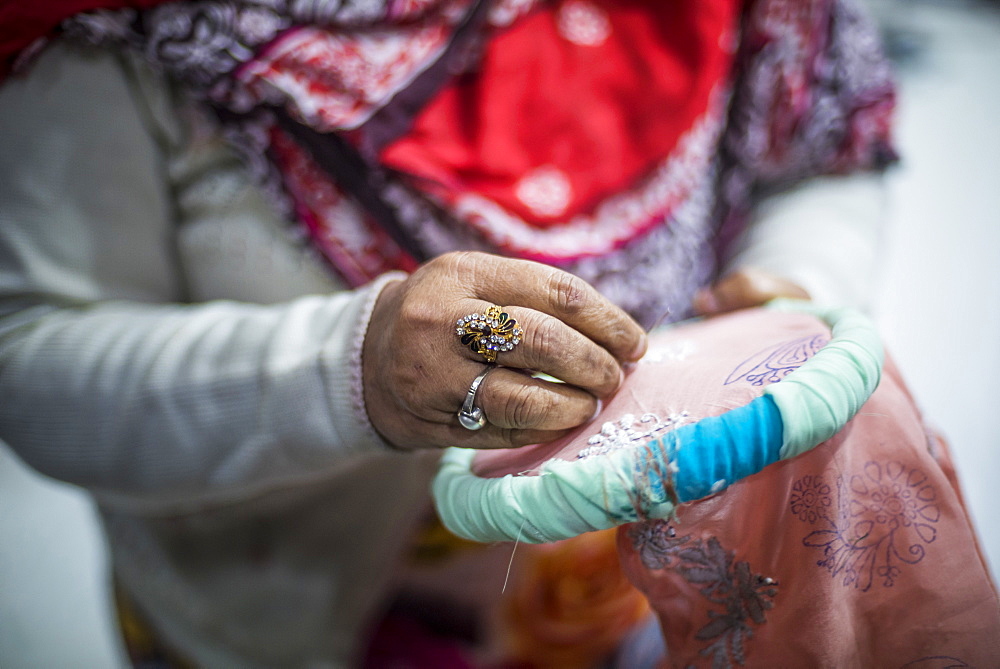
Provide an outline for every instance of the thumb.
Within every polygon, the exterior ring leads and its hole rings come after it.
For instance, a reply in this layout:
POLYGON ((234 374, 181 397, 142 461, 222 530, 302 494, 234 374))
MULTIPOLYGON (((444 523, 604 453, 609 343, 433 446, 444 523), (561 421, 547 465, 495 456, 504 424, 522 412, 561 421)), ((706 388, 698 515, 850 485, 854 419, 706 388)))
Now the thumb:
POLYGON ((809 299, 809 294, 798 284, 768 272, 754 268, 743 268, 727 275, 711 286, 699 290, 693 300, 693 306, 696 313, 705 316, 758 306, 778 297, 809 299))

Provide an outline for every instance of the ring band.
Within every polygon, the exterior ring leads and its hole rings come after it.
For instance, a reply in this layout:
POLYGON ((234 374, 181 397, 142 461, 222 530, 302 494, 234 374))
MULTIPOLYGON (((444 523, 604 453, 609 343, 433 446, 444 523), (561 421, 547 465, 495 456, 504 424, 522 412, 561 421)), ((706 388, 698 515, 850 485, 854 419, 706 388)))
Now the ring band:
POLYGON ((474 431, 478 430, 485 426, 487 421, 486 417, 481 409, 475 405, 476 396, 479 388, 486 376, 496 367, 489 365, 474 379, 470 386, 462 406, 457 415, 460 424, 467 429, 474 431))
POLYGON ((499 306, 493 304, 483 314, 475 313, 459 318, 456 324, 456 334, 461 338, 462 344, 484 357, 488 363, 495 363, 498 353, 510 351, 521 342, 523 332, 514 319, 499 306))

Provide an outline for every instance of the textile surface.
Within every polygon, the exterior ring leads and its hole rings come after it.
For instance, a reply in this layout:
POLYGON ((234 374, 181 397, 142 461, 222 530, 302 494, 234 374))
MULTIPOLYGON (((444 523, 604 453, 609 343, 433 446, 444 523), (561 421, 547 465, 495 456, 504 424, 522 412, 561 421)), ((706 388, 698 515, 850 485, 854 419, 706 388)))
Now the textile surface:
MULTIPOLYGON (((887 362, 879 387, 853 420, 833 438, 805 454, 776 463, 708 498, 679 506, 673 516, 620 526, 617 541, 622 570, 646 598, 661 622, 669 666, 723 667, 740 666, 936 666, 928 662, 948 660, 951 666, 991 666, 1000 655, 1000 603, 965 509, 945 444, 925 424, 892 361, 887 362)), ((661 363, 662 374, 626 385, 594 422, 557 446, 478 455, 474 466, 479 476, 528 475, 550 456, 569 460, 597 458, 615 449, 633 449, 686 423, 741 406, 811 358, 829 339, 825 326, 807 316, 750 311, 725 318, 677 326, 667 338, 656 338, 648 356, 661 363)))
POLYGON ((932 662, 948 660, 948 666, 991 666, 1000 655, 1000 612, 997 595, 966 513, 945 444, 925 427, 891 362, 879 389, 855 420, 833 440, 791 460, 780 462, 728 489, 724 494, 682 507, 673 520, 651 520, 618 530, 623 569, 647 597, 660 618, 671 660, 679 666, 738 666, 746 663, 764 666, 940 666, 932 662))

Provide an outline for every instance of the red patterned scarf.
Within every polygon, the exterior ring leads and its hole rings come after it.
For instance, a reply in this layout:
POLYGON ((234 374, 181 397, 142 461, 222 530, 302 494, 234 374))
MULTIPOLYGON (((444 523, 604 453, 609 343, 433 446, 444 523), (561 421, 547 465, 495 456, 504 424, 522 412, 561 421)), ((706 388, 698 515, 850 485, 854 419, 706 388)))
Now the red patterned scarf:
MULTIPOLYGON (((56 25, 63 16, 91 6, 96 9, 58 24, 63 31, 90 41, 117 41, 138 49, 218 114, 225 135, 241 150, 277 205, 302 227, 338 273, 352 286, 452 249, 479 249, 551 262, 579 274, 648 323, 668 311, 682 318, 694 289, 711 278, 719 232, 738 228, 759 189, 817 174, 879 167, 892 157, 888 138, 894 88, 874 30, 854 0, 710 0, 672 3, 594 0, 187 0, 63 3, 6 24, 4 59, 56 25), (34 26, 22 35, 12 25, 34 26)), ((9 0, 0 5, 5 17, 19 11, 9 0)))

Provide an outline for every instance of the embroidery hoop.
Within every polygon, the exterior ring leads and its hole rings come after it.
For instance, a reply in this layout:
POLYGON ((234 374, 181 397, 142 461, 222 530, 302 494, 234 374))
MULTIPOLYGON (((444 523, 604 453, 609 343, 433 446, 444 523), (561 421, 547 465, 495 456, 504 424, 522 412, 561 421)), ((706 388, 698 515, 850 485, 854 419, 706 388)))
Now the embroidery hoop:
MULTIPOLYGON (((530 543, 550 542, 645 519, 670 517, 679 502, 670 480, 676 473, 676 451, 659 438, 637 447, 616 450, 604 455, 572 461, 554 457, 542 463, 535 476, 507 475, 497 478, 479 477, 473 471, 474 449, 447 448, 433 484, 433 494, 442 522, 457 535, 479 542, 521 540, 530 543)), ((766 438, 779 460, 803 453, 831 438, 850 421, 874 391, 880 379, 884 353, 874 324, 860 312, 850 308, 826 309, 804 301, 775 300, 763 308, 812 315, 832 329, 829 343, 779 382, 768 385, 762 394, 745 406, 682 427, 666 434, 678 436, 685 430, 684 449, 690 453, 707 452, 719 445, 705 439, 698 426, 719 420, 742 420, 750 409, 772 401, 780 415, 780 429, 766 438)), ((738 479, 720 481, 723 488, 738 479)), ((722 488, 713 485, 710 495, 722 488)), ((764 461, 755 471, 770 463, 764 461)))

